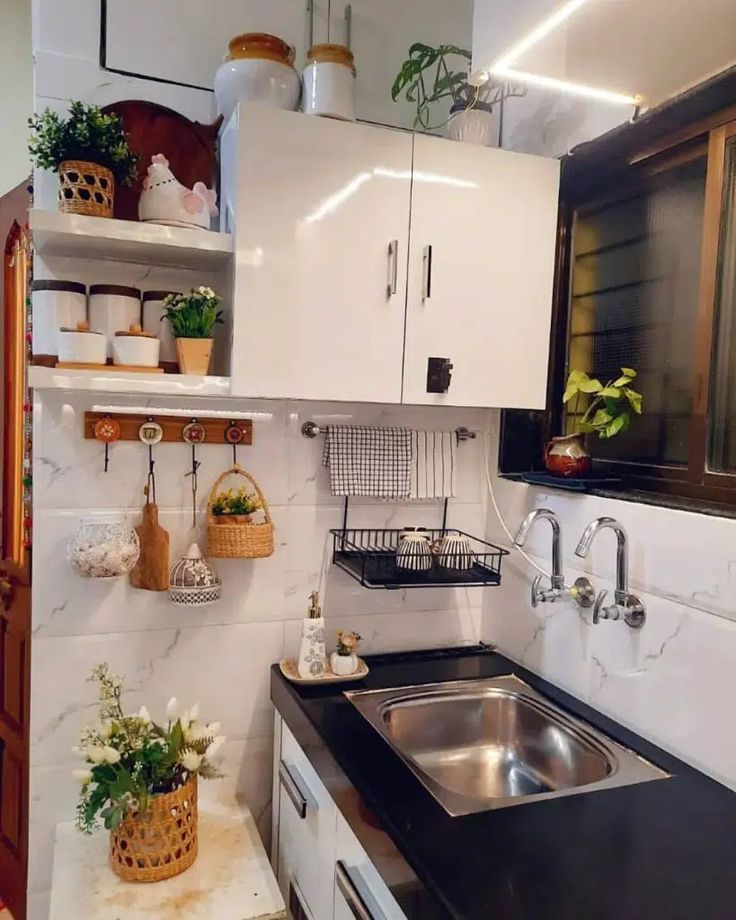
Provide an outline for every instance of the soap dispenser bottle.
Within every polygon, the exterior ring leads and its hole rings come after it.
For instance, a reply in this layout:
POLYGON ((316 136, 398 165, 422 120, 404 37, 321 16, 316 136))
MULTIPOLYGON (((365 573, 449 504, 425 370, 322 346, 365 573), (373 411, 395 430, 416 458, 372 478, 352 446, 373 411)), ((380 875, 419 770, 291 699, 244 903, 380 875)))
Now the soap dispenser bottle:
POLYGON ((311 592, 307 618, 302 621, 302 634, 298 662, 298 672, 300 677, 306 679, 318 679, 324 675, 326 657, 324 631, 324 620, 319 603, 319 597, 318 592, 311 592))

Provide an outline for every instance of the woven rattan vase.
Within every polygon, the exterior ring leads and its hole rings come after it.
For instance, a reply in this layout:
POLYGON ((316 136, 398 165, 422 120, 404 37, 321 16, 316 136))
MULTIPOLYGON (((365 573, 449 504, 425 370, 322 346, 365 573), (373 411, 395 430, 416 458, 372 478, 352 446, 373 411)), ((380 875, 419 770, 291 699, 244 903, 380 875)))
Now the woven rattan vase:
POLYGON ((63 212, 111 218, 113 213, 114 187, 114 177, 110 170, 91 162, 71 160, 65 160, 59 166, 59 209, 63 212))
POLYGON ((272 555, 274 551, 274 528, 267 501, 254 478, 236 464, 218 477, 213 486, 209 497, 207 519, 208 555, 218 558, 263 558, 272 555), (219 487, 228 475, 242 476, 252 484, 261 503, 265 518, 264 523, 219 524, 212 510, 213 503, 219 487))
POLYGON ((198 847, 197 778, 193 775, 185 784, 175 791, 152 798, 146 816, 138 818, 126 817, 110 835, 110 861, 114 873, 126 881, 139 882, 156 882, 175 876, 190 867, 197 857, 198 847))

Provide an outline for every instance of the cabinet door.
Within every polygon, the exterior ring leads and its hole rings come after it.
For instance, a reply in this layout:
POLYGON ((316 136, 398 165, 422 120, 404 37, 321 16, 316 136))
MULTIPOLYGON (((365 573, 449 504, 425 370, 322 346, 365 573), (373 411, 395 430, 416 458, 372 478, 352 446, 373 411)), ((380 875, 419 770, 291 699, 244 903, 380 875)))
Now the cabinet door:
POLYGON ((278 769, 279 793, 279 821, 277 878, 287 904, 293 905, 292 914, 306 913, 309 920, 322 920, 333 917, 333 872, 336 830, 337 809, 324 786, 288 728, 282 724, 281 757, 278 769))
MULTIPOLYGON (((391 97, 392 85, 412 45, 418 41, 429 45, 451 44, 470 50, 472 41, 473 0, 456 0, 452 3, 441 0, 326 0, 314 0, 314 40, 344 43, 348 41, 354 54, 357 74, 356 89, 356 111, 359 119, 392 126, 412 128, 417 106, 401 98, 396 104, 391 97)), ((441 125, 448 116, 451 100, 447 99, 435 108, 433 124, 441 125)), ((464 70, 469 62, 460 57, 450 59, 458 71, 464 70)), ((435 76, 433 69, 426 78, 431 86, 435 76)))
POLYGON ((233 395, 400 403, 411 178, 412 137, 407 134, 255 106, 241 109, 237 157, 232 391, 233 395))
POLYGON ((403 399, 406 403, 494 407, 541 408, 545 406, 558 201, 559 163, 555 160, 417 135, 415 141, 410 264, 407 309, 406 354, 403 399), (447 393, 427 393, 428 358, 446 358, 452 366, 452 378, 447 393))
POLYGON ((307 38, 307 0, 217 0, 215 5, 194 0, 108 0, 102 7, 105 18, 105 64, 111 69, 208 89, 213 87, 214 76, 226 53, 229 39, 241 33, 263 31, 276 34, 295 47, 297 62, 303 61, 307 38))
POLYGON ((365 918, 369 920, 406 920, 406 916, 343 817, 338 813, 337 820, 337 833, 334 899, 334 920, 352 920, 356 917, 365 918))

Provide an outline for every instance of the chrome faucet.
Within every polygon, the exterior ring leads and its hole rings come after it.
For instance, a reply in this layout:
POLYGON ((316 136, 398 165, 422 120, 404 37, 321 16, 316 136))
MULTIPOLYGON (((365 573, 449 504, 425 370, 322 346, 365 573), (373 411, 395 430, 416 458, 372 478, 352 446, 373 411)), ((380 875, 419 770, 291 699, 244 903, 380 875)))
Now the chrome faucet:
POLYGON ((562 569, 561 544, 561 527, 554 512, 544 507, 530 512, 525 518, 519 528, 514 541, 515 545, 521 548, 525 545, 530 531, 537 520, 542 519, 548 520, 552 528, 552 573, 550 577, 550 589, 542 590, 543 575, 538 575, 533 581, 531 591, 531 603, 534 608, 540 603, 553 602, 562 597, 574 597, 579 605, 585 607, 593 606, 593 598, 592 587, 587 579, 578 579, 572 589, 568 591, 565 587, 564 577, 562 569))
POLYGON ((638 597, 630 593, 628 581, 628 539, 626 530, 619 522, 610 517, 601 517, 591 522, 586 528, 575 550, 576 555, 582 558, 587 556, 595 536, 602 530, 607 529, 613 530, 617 539, 616 587, 614 594, 614 604, 607 607, 603 605, 608 592, 602 591, 595 602, 593 614, 593 623, 597 624, 601 619, 617 620, 623 618, 627 625, 635 629, 641 628, 647 619, 644 605, 638 597))

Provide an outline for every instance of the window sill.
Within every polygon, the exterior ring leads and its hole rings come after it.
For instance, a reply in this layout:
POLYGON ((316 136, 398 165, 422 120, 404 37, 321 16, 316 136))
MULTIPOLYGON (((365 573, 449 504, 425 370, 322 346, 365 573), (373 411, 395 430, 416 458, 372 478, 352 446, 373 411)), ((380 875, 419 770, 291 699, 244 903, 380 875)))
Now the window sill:
POLYGON ((736 507, 721 503, 631 488, 624 486, 617 488, 593 488, 585 492, 575 492, 550 482, 543 485, 533 485, 523 482, 521 474, 515 473, 502 474, 498 476, 505 480, 519 483, 533 488, 557 490, 571 496, 580 497, 592 496, 649 505, 659 507, 732 519, 736 519, 736 507))

